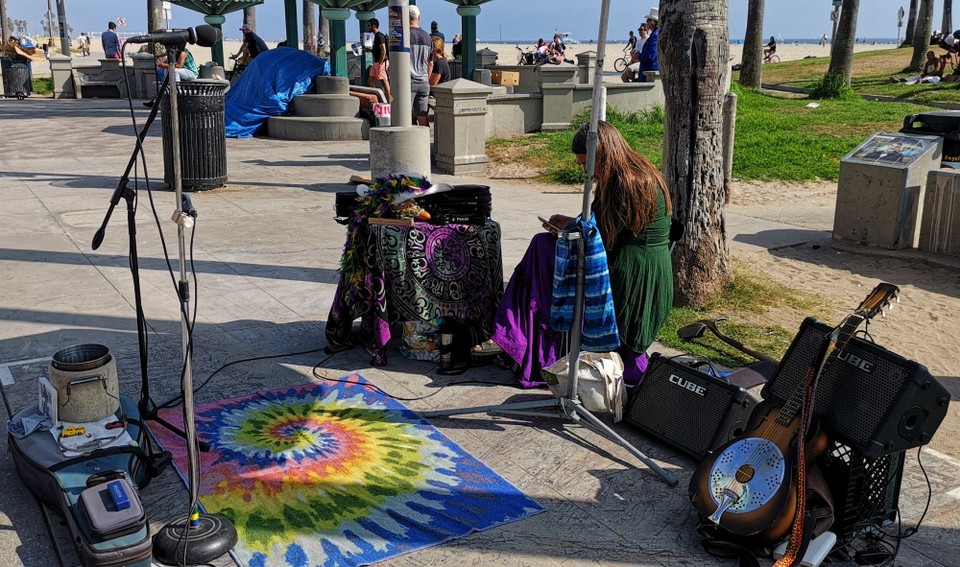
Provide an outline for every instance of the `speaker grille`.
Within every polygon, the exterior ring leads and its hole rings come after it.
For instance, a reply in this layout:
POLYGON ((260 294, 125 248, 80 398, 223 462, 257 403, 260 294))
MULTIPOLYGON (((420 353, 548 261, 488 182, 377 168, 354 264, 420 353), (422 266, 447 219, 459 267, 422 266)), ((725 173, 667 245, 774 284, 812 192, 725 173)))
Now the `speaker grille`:
POLYGON ((649 367, 632 398, 626 418, 627 422, 647 432, 664 439, 691 455, 702 457, 711 451, 719 428, 724 425, 732 408, 744 409, 744 405, 736 400, 743 399, 743 391, 735 386, 685 365, 653 354, 649 367))
MULTIPOLYGON (((910 377, 916 365, 878 346, 855 337, 829 361, 817 385, 815 412, 829 429, 857 446, 863 446, 870 441, 891 406, 895 403, 904 384, 910 377)), ((804 323, 765 391, 765 396, 786 400, 797 388, 801 387, 821 342, 832 329, 827 325, 808 319, 804 323)))

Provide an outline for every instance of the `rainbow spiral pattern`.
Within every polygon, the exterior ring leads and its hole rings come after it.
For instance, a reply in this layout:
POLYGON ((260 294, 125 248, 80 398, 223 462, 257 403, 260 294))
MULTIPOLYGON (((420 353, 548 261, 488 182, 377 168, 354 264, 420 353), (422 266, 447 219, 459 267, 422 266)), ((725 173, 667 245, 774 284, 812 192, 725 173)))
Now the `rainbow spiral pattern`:
MULTIPOLYGON (((401 404, 378 393, 362 376, 352 375, 339 382, 313 384, 241 397, 196 407, 197 437, 211 444, 211 452, 201 454, 201 501, 207 512, 221 514, 235 523, 241 539, 234 550, 247 565, 363 565, 537 514, 544 509, 401 404)), ((157 439, 173 453, 179 470, 186 471, 186 450, 182 440, 164 429, 157 429, 157 439)), ((160 415, 173 423, 183 423, 179 410, 167 410, 160 415)))

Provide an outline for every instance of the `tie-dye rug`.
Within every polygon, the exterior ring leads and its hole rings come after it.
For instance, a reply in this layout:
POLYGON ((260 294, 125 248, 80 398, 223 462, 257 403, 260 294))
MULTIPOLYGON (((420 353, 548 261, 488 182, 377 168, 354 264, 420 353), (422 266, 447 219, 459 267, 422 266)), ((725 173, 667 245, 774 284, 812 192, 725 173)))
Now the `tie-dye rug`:
MULTIPOLYGON (((200 406, 195 409, 197 436, 211 445, 211 452, 201 453, 201 502, 207 512, 223 514, 234 522, 241 538, 234 551, 249 566, 363 565, 444 542, 537 514, 545 509, 397 401, 381 395, 360 375, 352 375, 339 382, 318 383, 250 395, 200 406)), ((179 471, 186 471, 186 451, 183 440, 162 427, 153 429, 160 443, 174 454, 179 471)), ((161 412, 161 417, 179 426, 183 422, 179 408, 161 412)))

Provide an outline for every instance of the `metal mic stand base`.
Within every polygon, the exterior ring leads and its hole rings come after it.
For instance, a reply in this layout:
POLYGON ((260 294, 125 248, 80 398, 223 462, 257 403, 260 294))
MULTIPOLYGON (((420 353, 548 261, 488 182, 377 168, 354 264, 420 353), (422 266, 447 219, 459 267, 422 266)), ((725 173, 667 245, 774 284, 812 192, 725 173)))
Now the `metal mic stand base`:
POLYGON ((573 400, 566 397, 496 405, 471 407, 458 409, 417 412, 423 417, 428 418, 483 413, 496 415, 562 418, 579 423, 581 418, 586 421, 585 425, 619 444, 657 474, 671 487, 678 485, 678 479, 649 458, 582 406, 579 400, 573 400), (553 409, 553 412, 535 411, 539 409, 553 409))
POLYGON ((218 515, 200 514, 193 527, 190 518, 181 518, 163 527, 153 538, 153 555, 156 560, 166 565, 201 565, 210 564, 213 560, 226 554, 234 547, 238 540, 238 533, 232 523, 218 515))

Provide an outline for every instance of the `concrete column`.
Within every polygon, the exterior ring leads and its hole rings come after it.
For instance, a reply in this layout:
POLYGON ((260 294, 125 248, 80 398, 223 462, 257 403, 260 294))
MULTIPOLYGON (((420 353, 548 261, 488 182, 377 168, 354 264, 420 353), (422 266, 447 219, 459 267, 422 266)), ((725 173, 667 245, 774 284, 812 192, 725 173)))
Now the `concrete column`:
POLYGON ((392 174, 419 174, 429 178, 431 172, 430 159, 430 131, 428 127, 412 126, 399 126, 371 128, 369 133, 371 178, 375 179, 392 174))
POLYGON ((62 99, 77 98, 72 73, 72 61, 70 57, 62 55, 50 54, 49 60, 51 71, 53 87, 53 99, 62 99))
POLYGON ((545 131, 558 130, 570 128, 573 114, 573 94, 578 71, 577 67, 562 65, 557 66, 545 65, 538 68, 539 89, 542 94, 543 122, 541 130, 545 131))
MULTIPOLYGON (((374 11, 361 10, 356 12, 356 17, 359 21, 359 27, 361 44, 362 44, 364 34, 368 32, 368 21, 376 16, 374 11)), ((367 85, 367 82, 369 74, 369 69, 367 65, 366 51, 362 49, 360 59, 360 69, 361 85, 367 85)))
POLYGON ((488 159, 485 153, 487 100, 493 90, 488 86, 461 78, 434 87, 433 92, 437 102, 435 119, 436 163, 439 170, 453 175, 481 173, 485 170, 488 159))
POLYGON ((133 94, 134 98, 154 98, 156 94, 156 63, 155 58, 152 54, 146 53, 135 53, 131 55, 134 63, 134 74, 135 78, 134 85, 135 90, 133 94))
POLYGON ((472 77, 477 62, 476 51, 477 38, 476 21, 476 17, 480 14, 481 10, 479 6, 457 6, 457 13, 461 15, 462 23, 462 49, 461 53, 462 69, 461 77, 472 77))
POLYGON ((595 50, 577 54, 578 80, 578 84, 592 84, 595 72, 597 57, 595 50))
POLYGON ((330 50, 331 74, 345 77, 348 75, 346 51, 346 21, 350 16, 350 10, 346 8, 323 8, 323 16, 329 20, 330 32, 330 38, 328 38, 330 50))
POLYGON ((206 23, 216 28, 220 33, 220 39, 211 47, 211 59, 218 65, 222 67, 224 66, 224 53, 222 37, 222 25, 225 21, 225 17, 220 14, 216 14, 212 15, 205 15, 204 20, 206 23))
POLYGON ((390 0, 388 10, 389 50, 391 90, 393 97, 393 101, 391 105, 391 119, 393 127, 401 127, 412 123, 412 99, 410 45, 409 8, 407 0, 390 0))

